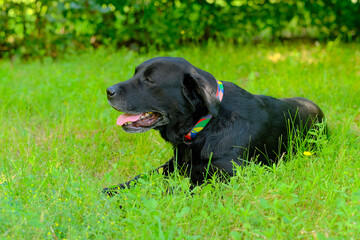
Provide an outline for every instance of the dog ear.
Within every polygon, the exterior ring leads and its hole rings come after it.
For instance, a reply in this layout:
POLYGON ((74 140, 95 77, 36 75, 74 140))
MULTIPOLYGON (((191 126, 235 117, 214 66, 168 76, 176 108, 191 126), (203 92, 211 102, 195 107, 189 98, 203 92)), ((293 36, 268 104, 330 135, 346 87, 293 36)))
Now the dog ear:
POLYGON ((217 117, 219 112, 220 100, 216 96, 217 89, 217 85, 216 80, 211 74, 199 69, 195 70, 196 69, 190 69, 192 70, 184 75, 183 88, 183 92, 184 96, 188 99, 195 111, 194 97, 196 99, 196 94, 200 96, 205 104, 209 112, 215 117, 217 117), (195 94, 191 93, 195 91, 195 94))

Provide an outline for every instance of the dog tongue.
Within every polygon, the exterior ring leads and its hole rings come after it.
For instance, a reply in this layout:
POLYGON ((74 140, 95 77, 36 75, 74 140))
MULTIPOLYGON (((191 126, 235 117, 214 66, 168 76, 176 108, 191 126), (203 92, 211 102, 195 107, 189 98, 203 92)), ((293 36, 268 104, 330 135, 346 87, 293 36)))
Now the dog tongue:
POLYGON ((116 123, 117 125, 121 126, 127 122, 134 122, 140 119, 140 118, 142 114, 135 115, 127 114, 123 114, 119 116, 116 123))

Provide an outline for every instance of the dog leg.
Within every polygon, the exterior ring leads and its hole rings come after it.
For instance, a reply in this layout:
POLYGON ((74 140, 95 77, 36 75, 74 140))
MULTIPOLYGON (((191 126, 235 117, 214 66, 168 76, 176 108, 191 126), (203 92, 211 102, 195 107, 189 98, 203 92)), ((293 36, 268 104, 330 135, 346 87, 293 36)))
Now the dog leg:
MULTIPOLYGON (((111 197, 116 196, 114 195, 119 194, 119 192, 121 189, 125 189, 130 188, 136 185, 138 181, 138 179, 142 177, 143 175, 141 174, 134 177, 134 178, 126 182, 112 187, 108 187, 103 189, 102 192, 103 193, 111 197)), ((162 174, 165 176, 167 176, 174 171, 173 159, 170 159, 168 162, 152 171, 152 173, 157 172, 162 174)))

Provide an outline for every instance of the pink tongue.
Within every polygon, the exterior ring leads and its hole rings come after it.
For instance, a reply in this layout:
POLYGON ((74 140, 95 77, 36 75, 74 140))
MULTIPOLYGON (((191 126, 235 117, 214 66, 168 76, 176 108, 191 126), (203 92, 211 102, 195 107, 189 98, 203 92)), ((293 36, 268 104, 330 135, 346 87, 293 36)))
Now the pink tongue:
POLYGON ((121 126, 127 122, 134 122, 140 119, 140 117, 142 114, 135 115, 127 114, 123 114, 119 116, 116 123, 117 125, 121 126))

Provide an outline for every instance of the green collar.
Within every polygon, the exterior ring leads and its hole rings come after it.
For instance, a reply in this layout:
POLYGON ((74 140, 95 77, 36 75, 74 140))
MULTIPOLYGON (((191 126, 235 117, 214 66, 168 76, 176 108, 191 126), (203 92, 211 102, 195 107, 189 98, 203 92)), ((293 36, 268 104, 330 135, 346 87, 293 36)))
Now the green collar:
MULTIPOLYGON (((213 117, 209 112, 209 114, 201 118, 195 125, 184 137, 184 143, 188 144, 188 145, 192 143, 194 138, 195 138, 198 133, 203 130, 203 129, 211 119, 213 117)), ((223 96, 224 92, 224 88, 222 82, 218 80, 216 80, 217 82, 217 91, 216 96, 219 100, 221 103, 223 96)))

